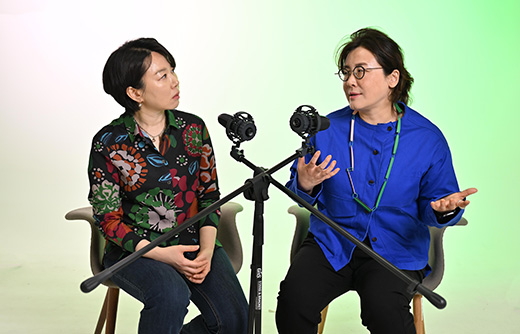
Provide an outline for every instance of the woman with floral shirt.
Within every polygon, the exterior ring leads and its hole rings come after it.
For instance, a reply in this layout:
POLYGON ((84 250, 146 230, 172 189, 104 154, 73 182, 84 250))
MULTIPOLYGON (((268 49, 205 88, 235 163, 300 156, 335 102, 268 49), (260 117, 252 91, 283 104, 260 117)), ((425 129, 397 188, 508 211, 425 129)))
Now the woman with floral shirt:
MULTIPOLYGON (((202 119, 194 115, 176 110, 179 103, 179 81, 174 71, 176 66, 174 57, 153 38, 142 38, 125 43, 110 56, 103 71, 104 90, 125 108, 125 113, 98 132, 93 140, 88 171, 90 183, 89 200, 93 207, 95 218, 107 241, 103 265, 108 267, 135 251, 139 250, 156 238, 182 223, 219 199, 219 194, 214 153, 206 126, 202 119)), ((246 332, 248 307, 243 291, 225 252, 216 239, 219 212, 215 211, 161 245, 152 249, 135 261, 114 273, 112 280, 121 288, 144 304, 139 323, 139 333, 227 333, 234 334, 246 332), (199 309, 202 314, 183 326, 190 299, 199 309)))

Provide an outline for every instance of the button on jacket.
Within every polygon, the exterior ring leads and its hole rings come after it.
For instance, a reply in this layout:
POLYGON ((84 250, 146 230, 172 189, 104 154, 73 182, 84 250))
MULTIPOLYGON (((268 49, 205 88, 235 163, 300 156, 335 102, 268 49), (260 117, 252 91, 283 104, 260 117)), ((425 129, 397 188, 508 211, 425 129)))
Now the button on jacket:
MULTIPOLYGON (((394 162, 378 208, 370 214, 352 198, 353 191, 346 171, 350 164, 349 138, 352 109, 347 107, 329 114, 330 128, 317 133, 311 140, 316 150, 321 150, 319 164, 329 153, 336 162, 340 172, 317 187, 311 196, 297 188, 296 161, 291 168, 291 177, 286 186, 352 234, 361 241, 370 238, 372 249, 399 268, 405 270, 419 270, 427 267, 429 244, 429 226, 441 227, 456 224, 462 216, 463 209, 444 225, 439 224, 430 203, 455 192, 459 191, 448 144, 440 130, 428 120, 411 108, 401 104, 404 113, 402 117, 400 137, 394 162)), ((360 199, 370 207, 374 207, 389 164, 394 143, 396 122, 374 125, 365 122, 357 115, 354 130, 354 170, 351 174, 355 189, 360 199)), ((325 255, 335 270, 339 270, 349 262, 355 245, 311 214, 309 231, 313 233, 325 255)), ((308 154, 306 161, 311 160, 308 154)))

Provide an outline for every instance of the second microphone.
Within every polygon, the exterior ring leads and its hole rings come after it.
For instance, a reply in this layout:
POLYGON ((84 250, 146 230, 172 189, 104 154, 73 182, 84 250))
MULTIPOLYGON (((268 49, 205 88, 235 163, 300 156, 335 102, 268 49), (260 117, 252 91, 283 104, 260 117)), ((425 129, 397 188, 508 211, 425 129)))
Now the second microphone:
POLYGON ((252 116, 245 112, 238 112, 232 116, 228 114, 222 114, 218 116, 218 122, 226 128, 226 133, 229 139, 230 139, 234 142, 239 142, 248 141, 252 139, 256 134, 257 130, 253 120, 252 116))

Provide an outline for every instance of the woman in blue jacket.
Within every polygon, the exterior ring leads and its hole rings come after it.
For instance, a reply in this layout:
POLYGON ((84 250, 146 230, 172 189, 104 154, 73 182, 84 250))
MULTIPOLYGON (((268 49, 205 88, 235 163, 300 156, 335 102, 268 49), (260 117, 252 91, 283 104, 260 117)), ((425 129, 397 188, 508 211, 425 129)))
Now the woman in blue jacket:
MULTIPOLYGON (((413 79, 404 66, 401 49, 391 38, 377 30, 366 28, 353 33, 338 53, 338 71, 349 105, 328 115, 331 127, 311 139, 317 153, 300 159, 291 167, 291 177, 287 187, 318 209, 376 252, 420 282, 428 273, 429 226, 440 227, 457 224, 469 202, 466 197, 476 192, 475 188, 459 190, 447 141, 436 126, 407 105, 413 79)), ((315 217, 311 215, 309 233, 293 261, 286 277, 280 287, 276 317, 279 333, 315 333, 320 320, 320 311, 335 298, 350 290, 356 290, 360 297, 362 323, 373 333, 416 333, 409 305, 412 297, 405 283, 360 250, 352 243, 315 217)))

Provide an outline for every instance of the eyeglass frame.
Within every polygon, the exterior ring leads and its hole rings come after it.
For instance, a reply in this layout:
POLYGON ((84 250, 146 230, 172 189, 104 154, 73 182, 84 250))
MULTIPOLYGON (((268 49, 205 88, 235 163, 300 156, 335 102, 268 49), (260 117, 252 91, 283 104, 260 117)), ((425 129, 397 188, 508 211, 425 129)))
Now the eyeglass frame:
POLYGON ((343 69, 339 69, 338 72, 334 73, 339 77, 340 80, 344 82, 348 81, 351 75, 354 74, 354 77, 359 80, 363 79, 365 75, 367 70, 383 69, 383 67, 374 67, 366 68, 361 65, 358 65, 354 67, 352 71, 348 71, 348 74, 345 79, 342 79, 341 75, 345 75, 345 73, 343 73, 343 69), (356 76, 355 71, 356 68, 361 68, 363 71, 363 73, 360 78, 356 76))

